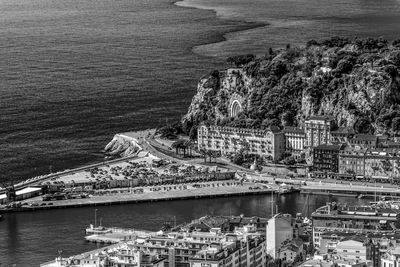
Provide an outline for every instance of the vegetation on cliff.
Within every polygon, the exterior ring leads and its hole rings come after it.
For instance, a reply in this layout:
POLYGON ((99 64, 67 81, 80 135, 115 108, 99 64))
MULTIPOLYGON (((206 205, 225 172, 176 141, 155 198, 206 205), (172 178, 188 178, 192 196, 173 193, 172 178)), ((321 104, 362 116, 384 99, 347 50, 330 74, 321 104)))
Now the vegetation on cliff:
POLYGON ((275 51, 270 50, 265 56, 259 57, 248 55, 228 58, 228 62, 235 65, 235 69, 224 71, 215 71, 200 80, 197 93, 194 97, 188 112, 182 119, 182 129, 187 132, 202 122, 220 125, 257 128, 266 128, 272 125, 283 126, 299 126, 306 117, 313 115, 329 115, 335 118, 336 126, 353 127, 358 133, 386 133, 397 136, 400 132, 400 39, 390 44, 385 39, 351 39, 336 37, 321 42, 311 40, 303 47, 289 47, 275 51), (241 102, 241 112, 234 117, 229 117, 229 110, 233 95, 241 102))

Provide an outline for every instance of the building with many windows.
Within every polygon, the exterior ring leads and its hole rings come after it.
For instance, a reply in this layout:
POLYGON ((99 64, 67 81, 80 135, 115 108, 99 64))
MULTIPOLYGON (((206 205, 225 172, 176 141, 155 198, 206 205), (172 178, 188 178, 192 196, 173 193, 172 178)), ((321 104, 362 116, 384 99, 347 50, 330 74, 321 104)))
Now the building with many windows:
POLYGON ((353 147, 357 149, 364 148, 368 148, 373 149, 377 148, 378 142, 378 138, 376 135, 364 134, 355 134, 352 138, 348 139, 348 143, 353 147))
POLYGON ((276 161, 281 159, 284 153, 285 149, 284 135, 283 134, 278 127, 271 127, 267 130, 250 129, 244 128, 226 127, 201 125, 198 129, 198 146, 199 150, 215 151, 220 153, 223 155, 228 155, 237 153, 242 149, 246 150, 248 154, 258 155, 264 158, 276 161))
POLYGON ((339 128, 333 131, 332 130, 330 134, 331 136, 331 143, 334 144, 340 144, 345 143, 354 136, 355 132, 352 128, 344 127, 339 127, 339 128))
POLYGON ((284 127, 283 131, 285 138, 285 150, 287 155, 291 155, 297 158, 301 157, 301 155, 304 151, 304 144, 306 137, 304 130, 304 129, 293 127, 285 126, 287 127, 284 127))
POLYGON ((339 170, 339 152, 343 146, 340 145, 331 145, 323 144, 313 148, 313 173, 319 173, 324 176, 337 174, 339 170))
POLYGON ((317 146, 324 144, 329 144, 331 138, 330 134, 330 130, 332 118, 325 116, 310 116, 304 123, 304 129, 306 137, 304 145, 305 149, 310 149, 317 146))
POLYGON ((394 149, 384 148, 368 149, 364 148, 354 149, 350 147, 347 147, 340 151, 339 160, 339 175, 350 175, 368 178, 379 179, 391 179, 400 178, 400 149, 394 149))

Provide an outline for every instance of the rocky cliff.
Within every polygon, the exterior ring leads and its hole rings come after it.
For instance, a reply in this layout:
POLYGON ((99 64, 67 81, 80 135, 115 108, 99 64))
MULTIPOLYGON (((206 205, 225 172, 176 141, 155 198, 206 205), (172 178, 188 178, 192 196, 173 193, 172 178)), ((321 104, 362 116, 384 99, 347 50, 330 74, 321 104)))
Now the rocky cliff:
POLYGON ((110 142, 106 145, 105 149, 104 149, 107 156, 116 157, 126 157, 135 155, 141 151, 142 149, 137 139, 123 134, 116 134, 110 142))
POLYGON ((370 133, 387 133, 396 136, 400 131, 400 41, 396 41, 391 44, 382 39, 349 40, 342 38, 334 38, 320 42, 310 41, 304 48, 289 48, 273 51, 262 57, 234 57, 229 60, 238 66, 224 71, 215 71, 201 79, 187 114, 183 117, 182 122, 188 125, 197 125, 205 120, 213 124, 243 127, 265 128, 272 125, 283 126, 299 126, 309 115, 332 115, 335 119, 337 126, 353 127, 357 132, 370 133))

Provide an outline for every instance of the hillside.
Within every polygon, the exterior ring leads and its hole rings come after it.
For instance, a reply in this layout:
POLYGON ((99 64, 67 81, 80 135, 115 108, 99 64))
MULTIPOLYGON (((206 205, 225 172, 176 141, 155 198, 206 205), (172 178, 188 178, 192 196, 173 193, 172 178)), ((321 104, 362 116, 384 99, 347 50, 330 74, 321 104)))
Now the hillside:
POLYGON ((213 124, 257 128, 265 128, 272 125, 283 126, 300 126, 303 120, 310 115, 331 115, 336 119, 336 126, 353 127, 358 133, 385 133, 396 135, 400 133, 400 40, 389 43, 382 39, 360 39, 352 40, 337 37, 319 42, 312 40, 303 47, 288 48, 275 51, 270 50, 268 54, 257 58, 251 55, 239 56, 228 59, 235 67, 224 71, 214 71, 200 80, 196 94, 193 98, 187 114, 182 118, 183 128, 187 130, 204 121, 213 124))

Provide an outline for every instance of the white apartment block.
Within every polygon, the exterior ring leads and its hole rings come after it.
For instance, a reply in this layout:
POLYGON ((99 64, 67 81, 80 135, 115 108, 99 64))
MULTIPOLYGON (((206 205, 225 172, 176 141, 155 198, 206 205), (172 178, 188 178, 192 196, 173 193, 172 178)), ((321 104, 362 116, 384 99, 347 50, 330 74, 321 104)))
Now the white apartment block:
POLYGON ((219 152, 224 155, 234 154, 245 148, 249 154, 258 155, 267 159, 276 161, 281 159, 285 151, 285 143, 284 134, 276 127, 272 127, 268 130, 264 130, 241 128, 227 127, 211 126, 201 125, 198 129, 198 146, 199 150, 204 149, 208 151, 214 151, 219 152))

